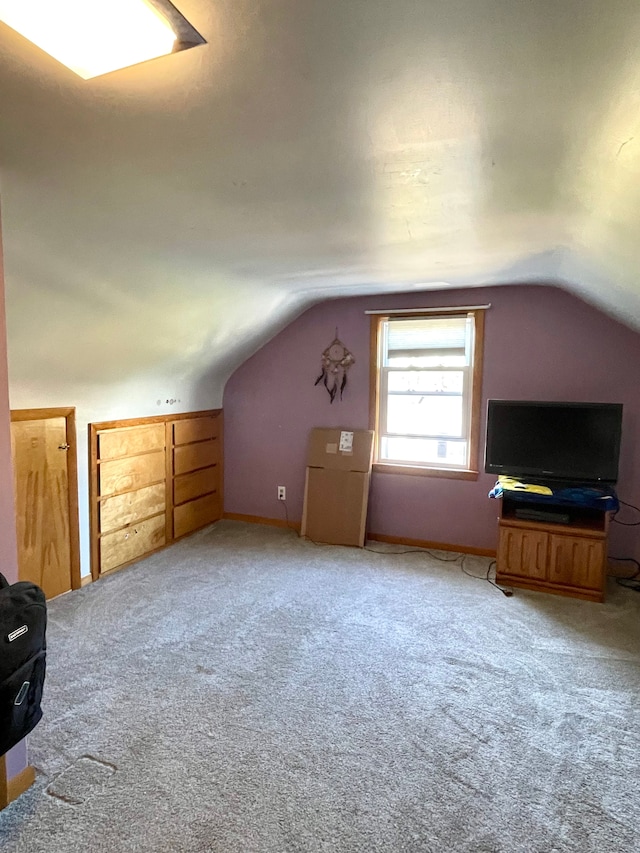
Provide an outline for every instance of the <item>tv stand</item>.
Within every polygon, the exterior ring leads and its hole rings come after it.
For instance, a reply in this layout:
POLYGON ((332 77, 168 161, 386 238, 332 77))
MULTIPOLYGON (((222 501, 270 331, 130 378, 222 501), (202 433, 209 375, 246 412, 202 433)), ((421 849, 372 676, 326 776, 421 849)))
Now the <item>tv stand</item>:
POLYGON ((497 555, 496 579, 499 584, 576 597, 597 602, 604 601, 606 577, 607 544, 610 513, 577 505, 536 503, 534 494, 531 500, 513 499, 505 492, 501 500, 501 510, 499 518, 499 539, 497 555))

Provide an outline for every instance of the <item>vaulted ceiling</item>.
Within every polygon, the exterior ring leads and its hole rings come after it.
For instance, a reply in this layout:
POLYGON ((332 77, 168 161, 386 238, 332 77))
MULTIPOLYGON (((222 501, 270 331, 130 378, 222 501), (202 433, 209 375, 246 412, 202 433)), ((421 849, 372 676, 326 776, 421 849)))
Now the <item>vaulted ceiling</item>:
POLYGON ((629 0, 173 0, 208 42, 203 46, 85 82, 0 23, 0 194, 2 202, 11 376, 19 382, 59 370, 79 383, 109 382, 159 369, 192 378, 207 375, 218 398, 229 371, 311 302, 346 294, 519 282, 558 282, 640 329, 640 4, 629 0))

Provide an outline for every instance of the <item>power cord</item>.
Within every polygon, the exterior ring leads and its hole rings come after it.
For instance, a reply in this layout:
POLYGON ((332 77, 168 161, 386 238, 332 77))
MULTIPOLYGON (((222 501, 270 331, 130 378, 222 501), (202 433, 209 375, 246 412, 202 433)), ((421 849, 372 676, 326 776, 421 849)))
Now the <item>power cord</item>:
POLYGON ((278 502, 282 505, 284 509, 285 515, 286 526, 293 531, 300 537, 300 532, 295 526, 291 524, 288 515, 287 505, 286 501, 279 500, 278 502))
POLYGON ((640 592, 640 580, 623 578, 616 578, 616 584, 624 588, 629 589, 636 592, 640 592))
POLYGON ((441 562, 457 562, 460 558, 459 556, 449 557, 442 557, 430 550, 425 548, 415 548, 398 551, 388 551, 372 548, 365 545, 363 549, 373 553, 392 556, 416 553, 427 554, 433 558, 441 562))
POLYGON ((616 575, 613 575, 617 585, 633 591, 640 592, 640 562, 634 558, 626 557, 611 557, 608 559, 623 562, 630 562, 634 564, 636 568, 635 572, 630 575, 621 577, 616 575))
POLYGON ((474 574, 468 571, 464 568, 464 564, 468 556, 463 554, 460 567, 463 573, 475 579, 481 580, 485 580, 501 592, 507 597, 513 596, 514 592, 511 588, 504 588, 497 584, 490 576, 492 568, 495 568, 497 564, 495 560, 491 561, 484 576, 474 574))
POLYGON ((613 560, 620 562, 630 562, 634 564, 636 568, 634 574, 628 576, 623 579, 634 579, 640 576, 640 562, 634 558, 626 557, 618 557, 612 556, 608 559, 613 560))
MULTIPOLYGON (((418 548, 404 549, 400 551, 389 551, 377 549, 365 545, 363 549, 371 553, 386 556, 400 556, 413 553, 426 554, 438 561, 448 563, 459 563, 462 572, 472 578, 479 580, 485 580, 492 586, 509 598, 514 594, 512 589, 502 587, 490 578, 491 571, 496 565, 496 560, 491 561, 484 576, 475 575, 465 569, 464 565, 467 555, 459 555, 451 557, 443 557, 429 549, 418 548)), ((302 537, 300 530, 290 523, 286 501, 279 501, 284 507, 286 526, 295 532, 298 538, 304 538, 317 547, 337 547, 328 543, 317 542, 306 535, 302 537)))
MULTIPOLYGON (((426 554, 441 562, 454 563, 459 561, 461 572, 474 579, 484 580, 508 597, 513 596, 514 592, 511 588, 504 588, 491 579, 491 570, 496 567, 496 560, 491 561, 484 576, 471 573, 465 567, 466 555, 451 557, 443 557, 428 549, 415 548, 398 551, 384 551, 364 545, 364 550, 376 554, 390 556, 399 556, 414 553, 426 554)), ((617 584, 627 589, 640 592, 640 562, 634 558, 626 557, 610 557, 610 559, 622 562, 632 562, 637 569, 632 575, 621 577, 613 576, 617 584)), ((286 501, 278 501, 283 505, 287 529, 294 531, 299 538, 303 538, 299 530, 289 520, 286 501)), ((328 543, 316 542, 306 535, 306 540, 319 547, 333 547, 328 543)), ((620 500, 620 504, 640 512, 640 508, 620 500)), ((631 523, 617 521, 617 523, 626 526, 640 526, 640 521, 631 523)), ((612 520, 616 521, 615 515, 612 520)))
MULTIPOLYGON (((616 523, 623 526, 640 526, 640 521, 630 522, 621 521, 616 518, 621 509, 618 509, 614 514, 612 518, 612 522, 616 523)), ((619 499, 619 503, 623 506, 627 507, 639 513, 640 513, 640 509, 634 505, 625 502, 619 499)))

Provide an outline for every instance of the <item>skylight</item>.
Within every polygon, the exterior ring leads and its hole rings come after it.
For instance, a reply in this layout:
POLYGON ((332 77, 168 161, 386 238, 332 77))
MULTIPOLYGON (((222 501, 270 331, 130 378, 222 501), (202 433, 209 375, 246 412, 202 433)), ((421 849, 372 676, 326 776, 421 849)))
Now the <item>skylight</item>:
POLYGON ((0 20, 15 30, 84 79, 90 78, 203 43, 202 38, 168 0, 0 0, 0 20))

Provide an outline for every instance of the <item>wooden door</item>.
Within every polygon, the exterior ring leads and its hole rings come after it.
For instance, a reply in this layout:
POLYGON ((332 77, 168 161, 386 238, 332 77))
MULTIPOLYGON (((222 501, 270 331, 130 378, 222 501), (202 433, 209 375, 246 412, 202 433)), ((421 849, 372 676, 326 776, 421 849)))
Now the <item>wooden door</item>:
POLYGON ((50 598, 80 586, 78 547, 77 478, 74 410, 65 409, 12 411, 11 429, 18 550, 19 579, 32 581, 42 587, 46 596, 50 598))
POLYGON ((551 553, 549 579, 554 582, 575 587, 599 590, 604 590, 606 549, 604 540, 599 538, 590 538, 577 536, 551 535, 551 553))
POLYGON ((499 541, 497 561, 497 568, 499 573, 541 580, 546 580, 547 549, 548 537, 544 531, 516 528, 501 524, 499 534, 499 541))

